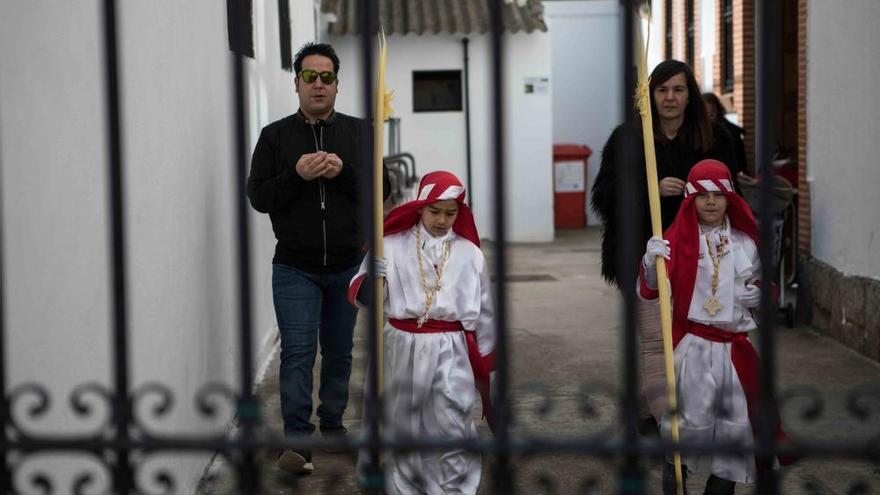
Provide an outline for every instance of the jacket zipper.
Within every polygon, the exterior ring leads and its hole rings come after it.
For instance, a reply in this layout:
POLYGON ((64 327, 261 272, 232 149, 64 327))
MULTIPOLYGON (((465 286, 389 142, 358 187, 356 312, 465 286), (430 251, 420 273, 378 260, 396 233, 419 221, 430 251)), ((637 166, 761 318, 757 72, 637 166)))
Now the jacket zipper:
POLYGON ((320 185, 322 199, 321 200, 322 222, 323 248, 323 266, 326 267, 327 265, 327 241, 325 205, 325 192, 323 178, 319 178, 319 187, 320 185))
MULTIPOLYGON (((323 261, 323 266, 327 267, 327 242, 326 219, 326 192, 324 182, 322 177, 318 177, 319 187, 320 204, 322 219, 323 261)), ((323 126, 320 127, 320 141, 314 130, 314 124, 311 128, 315 142, 316 150, 321 152, 323 149, 323 126)))

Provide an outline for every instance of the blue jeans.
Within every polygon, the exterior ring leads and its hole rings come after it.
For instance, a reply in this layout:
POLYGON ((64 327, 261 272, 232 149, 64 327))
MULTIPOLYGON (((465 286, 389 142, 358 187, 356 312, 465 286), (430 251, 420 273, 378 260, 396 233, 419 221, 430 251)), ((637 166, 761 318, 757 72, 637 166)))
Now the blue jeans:
POLYGON ((317 411, 322 429, 339 428, 342 424, 342 417, 348 402, 348 390, 352 359, 352 340, 357 311, 347 300, 348 283, 358 270, 358 265, 339 273, 325 274, 312 274, 286 265, 274 264, 272 280, 274 305, 281 338, 281 359, 279 376, 281 409, 286 436, 311 435, 316 427, 310 421, 312 410, 313 371, 318 341, 322 355, 319 395, 320 404, 317 411))

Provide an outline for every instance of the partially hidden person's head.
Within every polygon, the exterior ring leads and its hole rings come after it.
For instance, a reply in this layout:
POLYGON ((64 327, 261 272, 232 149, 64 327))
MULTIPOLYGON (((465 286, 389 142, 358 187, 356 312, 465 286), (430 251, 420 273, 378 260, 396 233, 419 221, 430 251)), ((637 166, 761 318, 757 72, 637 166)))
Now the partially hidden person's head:
POLYGON ((718 96, 711 92, 707 92, 702 94, 703 99, 706 107, 707 114, 710 120, 710 121, 721 122, 725 120, 726 109, 718 97, 718 96))
POLYGON ((662 139, 664 135, 660 126, 661 121, 675 122, 680 121, 681 127, 678 132, 685 137, 694 149, 705 152, 712 148, 713 142, 712 126, 707 114, 700 90, 692 70, 686 63, 676 60, 666 60, 657 65, 650 75, 649 89, 653 121, 656 135, 662 139))
POLYGON ((300 109, 307 119, 311 121, 327 118, 333 112, 338 88, 338 75, 340 63, 338 56, 330 44, 310 43, 304 45, 297 53, 294 61, 295 81, 295 87, 299 100, 300 109))

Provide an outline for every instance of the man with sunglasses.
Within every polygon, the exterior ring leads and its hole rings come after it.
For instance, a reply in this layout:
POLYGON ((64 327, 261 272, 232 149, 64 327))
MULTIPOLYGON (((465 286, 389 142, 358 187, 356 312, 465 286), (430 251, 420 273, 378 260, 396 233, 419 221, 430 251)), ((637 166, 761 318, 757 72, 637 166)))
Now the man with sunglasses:
MULTIPOLYGON (((341 421, 348 402, 348 389, 352 358, 352 338, 357 312, 347 301, 348 283, 358 270, 363 254, 364 239, 360 227, 361 211, 359 177, 368 173, 369 164, 358 164, 358 136, 365 121, 334 111, 338 86, 339 59, 331 45, 308 43, 298 51, 294 62, 295 88, 299 101, 299 111, 263 128, 253 154, 247 192, 252 205, 257 211, 269 214, 277 242, 273 260, 272 288, 276 317, 281 336, 280 395, 285 436, 306 438, 316 430, 311 422, 313 370, 318 341, 321 349, 321 364, 318 415, 321 434, 325 437, 345 437, 346 430, 341 421)), ((314 470, 310 450, 284 450, 278 460, 280 469, 299 474, 307 474, 314 470)), ((387 199, 390 189, 386 172, 383 182, 387 199)))

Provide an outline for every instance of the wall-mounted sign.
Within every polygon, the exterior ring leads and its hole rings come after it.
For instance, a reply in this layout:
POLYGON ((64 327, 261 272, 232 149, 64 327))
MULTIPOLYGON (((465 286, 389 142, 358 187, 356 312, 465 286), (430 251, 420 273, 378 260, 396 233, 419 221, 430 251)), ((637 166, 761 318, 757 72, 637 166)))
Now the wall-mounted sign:
POLYGON ((549 77, 526 77, 524 80, 524 92, 527 94, 546 94, 549 90, 549 77))

